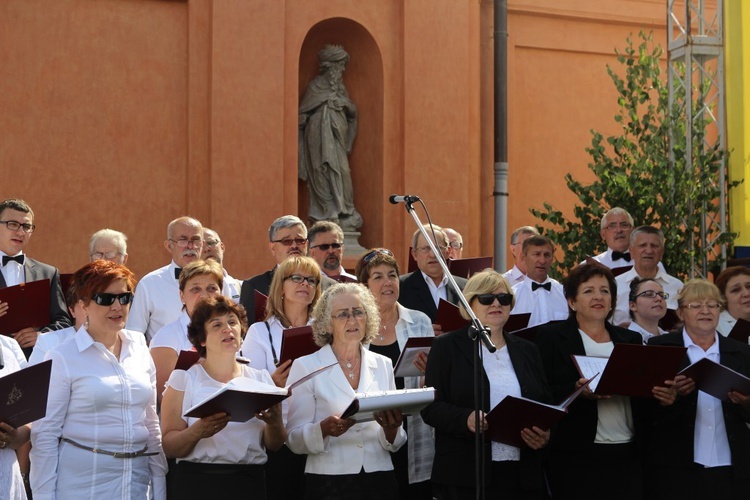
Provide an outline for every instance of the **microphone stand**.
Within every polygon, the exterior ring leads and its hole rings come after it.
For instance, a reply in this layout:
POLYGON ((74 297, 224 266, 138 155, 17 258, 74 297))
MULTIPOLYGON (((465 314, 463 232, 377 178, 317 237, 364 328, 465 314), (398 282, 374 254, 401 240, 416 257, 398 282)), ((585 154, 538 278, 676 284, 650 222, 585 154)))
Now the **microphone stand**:
POLYGON ((489 352, 493 353, 497 350, 490 338, 489 328, 485 328, 473 312, 453 277, 450 273, 444 258, 443 253, 438 251, 432 239, 421 222, 413 207, 414 200, 406 198, 405 207, 414 220, 417 227, 437 259, 452 289, 471 318, 471 324, 469 328, 469 336, 474 342, 473 356, 474 360, 474 407, 475 439, 475 478, 476 500, 484 500, 484 433, 481 424, 480 415, 484 398, 483 383, 483 368, 481 364, 481 343, 485 344, 489 352))

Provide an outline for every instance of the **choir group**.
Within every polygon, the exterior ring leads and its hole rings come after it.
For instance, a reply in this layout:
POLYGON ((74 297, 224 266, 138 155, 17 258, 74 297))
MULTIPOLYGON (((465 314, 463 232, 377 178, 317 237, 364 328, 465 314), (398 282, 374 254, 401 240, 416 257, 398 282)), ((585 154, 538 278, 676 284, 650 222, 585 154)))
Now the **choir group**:
MULTIPOLYGON (((171 262, 137 280, 127 266, 127 240, 123 233, 105 228, 91 236, 90 261, 62 284, 58 269, 28 257, 24 250, 35 230, 33 210, 21 199, 0 201, 0 289, 49 279, 49 324, 28 324, 0 335, 0 377, 52 360, 45 417, 14 428, 0 411, 0 498, 21 499, 109 498, 184 499, 236 494, 255 499, 472 499, 480 486, 486 498, 519 499, 740 499, 750 491, 750 391, 734 385, 719 392, 707 389, 696 372, 672 373, 639 396, 598 393, 582 375, 574 356, 610 357, 620 343, 651 351, 662 346, 682 349, 680 369, 708 361, 750 377, 750 350, 746 320, 750 322, 750 269, 730 267, 712 281, 697 279, 682 283, 663 267, 664 236, 658 228, 636 225, 625 209, 613 208, 601 220, 601 234, 607 250, 584 261, 559 282, 548 276, 555 252, 552 242, 527 225, 510 235, 514 266, 503 275, 489 268, 455 280, 471 310, 465 309, 438 260, 462 258, 463 240, 453 229, 425 226, 438 256, 418 229, 410 243, 416 270, 403 275, 391 250, 374 247, 360 256, 352 274, 342 267, 344 235, 336 223, 323 221, 309 227, 292 214, 275 219, 268 230, 268 248, 277 263, 273 269, 244 281, 231 277, 223 267, 225 246, 218 233, 187 216, 170 221, 164 243, 171 262), (528 425, 506 440, 480 440, 482 475, 475 474, 476 435, 494 436, 490 411, 508 396, 554 405, 577 391, 578 396, 553 426, 528 425), (287 398, 242 422, 223 411, 197 415, 193 408, 223 389, 234 387, 284 387, 309 375, 287 398), (419 412, 404 415, 399 408, 383 409, 365 421, 342 417, 356 395, 434 387, 434 400, 419 412), (464 319, 479 318, 496 350, 482 344, 477 359, 469 327, 449 328, 438 319, 441 300, 457 304, 464 319), (283 331, 309 325, 317 351, 293 360, 281 360, 283 331), (414 376, 395 377, 393 369, 409 338, 430 337, 431 349, 414 357, 414 376), (195 353, 196 363, 175 368, 185 351, 195 353), (519 317, 529 318, 520 332, 509 326, 519 317), (478 396, 474 392, 475 373, 481 378, 478 396)), ((0 323, 18 304, 0 301, 0 323)), ((637 379, 645 367, 633 365, 625 376, 637 379)))

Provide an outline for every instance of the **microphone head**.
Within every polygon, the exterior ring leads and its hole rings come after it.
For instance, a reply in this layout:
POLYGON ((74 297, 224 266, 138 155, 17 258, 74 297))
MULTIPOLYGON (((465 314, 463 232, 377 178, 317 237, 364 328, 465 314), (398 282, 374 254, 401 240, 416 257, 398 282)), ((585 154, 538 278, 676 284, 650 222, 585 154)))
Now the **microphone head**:
POLYGON ((398 195, 395 194, 391 194, 389 198, 389 202, 392 204, 398 204, 399 202, 398 200, 397 202, 398 195))

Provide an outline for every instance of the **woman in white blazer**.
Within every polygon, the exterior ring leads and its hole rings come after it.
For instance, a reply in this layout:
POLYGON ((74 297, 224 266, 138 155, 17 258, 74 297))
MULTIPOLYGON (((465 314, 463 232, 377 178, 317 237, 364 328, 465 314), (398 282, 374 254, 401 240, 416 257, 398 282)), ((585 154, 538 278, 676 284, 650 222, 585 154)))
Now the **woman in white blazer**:
POLYGON ((358 284, 337 284, 327 290, 315 307, 313 327, 316 343, 322 347, 318 352, 298 359, 293 363, 288 380, 296 380, 323 366, 337 364, 333 368, 296 388, 289 400, 287 444, 294 453, 307 454, 305 499, 338 500, 348 498, 369 499, 398 498, 398 489, 389 452, 396 452, 406 441, 406 434, 402 427, 402 417, 398 410, 378 413, 374 422, 356 423, 352 420, 338 418, 352 401, 356 394, 395 389, 391 360, 362 348, 377 335, 379 324, 378 310, 370 291, 358 284))

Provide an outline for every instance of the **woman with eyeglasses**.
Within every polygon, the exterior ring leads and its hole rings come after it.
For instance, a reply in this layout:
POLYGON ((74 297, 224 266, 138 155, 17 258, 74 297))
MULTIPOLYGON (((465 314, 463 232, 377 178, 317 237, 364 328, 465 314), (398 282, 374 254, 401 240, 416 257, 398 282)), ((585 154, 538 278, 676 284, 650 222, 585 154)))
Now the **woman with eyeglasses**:
POLYGON ((221 295, 224 277, 221 265, 213 259, 193 261, 182 269, 179 279, 179 293, 183 306, 181 315, 177 320, 161 328, 151 340, 150 345, 150 352, 155 364, 157 377, 157 399, 160 404, 166 383, 175 366, 181 351, 191 351, 196 349, 188 338, 188 326, 196 305, 204 297, 221 295))
POLYGON ((220 295, 201 299, 194 309, 188 329, 189 340, 205 360, 202 364, 193 366, 187 370, 174 370, 170 376, 164 396, 161 415, 164 434, 164 450, 169 457, 177 459, 173 480, 170 481, 170 498, 209 498, 218 494, 229 498, 244 496, 261 500, 274 497, 266 496, 266 482, 262 464, 267 460, 266 450, 280 449, 286 437, 279 404, 260 413, 246 422, 231 422, 229 416, 222 412, 202 418, 189 418, 183 416, 189 409, 203 401, 235 379, 244 378, 272 385, 270 374, 265 369, 257 370, 237 361, 236 354, 247 325, 247 318, 243 307, 220 295))
POLYGON ((51 349, 45 357, 52 360, 51 375, 46 416, 32 425, 31 485, 35 498, 77 499, 83 496, 91 498, 122 499, 166 498, 165 484, 166 462, 162 451, 161 434, 156 409, 156 388, 155 369, 143 334, 125 329, 135 283, 134 275, 122 265, 100 260, 84 266, 78 290, 82 310, 86 317, 85 324, 69 339, 51 349))
POLYGON ((736 324, 738 319, 742 319, 746 321, 750 321, 750 268, 742 266, 733 266, 726 269, 720 273, 715 282, 725 300, 726 307, 720 314, 717 331, 727 337, 736 324))
MULTIPOLYGON (((560 420, 552 437, 548 454, 550 486, 553 498, 597 499, 604 497, 612 499, 637 500, 643 497, 641 461, 641 448, 645 440, 645 415, 651 399, 593 394, 587 386, 578 398, 569 406, 568 414, 560 420)), ((634 332, 608 323, 616 306, 617 286, 611 271, 600 264, 584 264, 573 269, 565 280, 564 289, 569 308, 569 317, 565 322, 541 327, 535 339, 540 351, 546 376, 550 383, 553 401, 561 401, 585 383, 572 359, 572 355, 583 355, 609 358, 617 343, 642 344, 642 337, 634 332)), ((654 387, 651 392, 660 404, 670 405, 676 397, 673 381, 665 381, 665 386, 654 387)))
MULTIPOLYGON (((398 263, 389 249, 375 248, 365 253, 356 264, 355 273, 359 282, 365 285, 371 292, 377 305, 380 317, 380 328, 376 337, 366 346, 372 351, 390 358, 391 362, 395 365, 408 338, 413 337, 434 337, 430 318, 421 312, 403 307, 398 302, 400 288, 398 263)), ((401 498, 432 500, 432 489, 430 478, 434 453, 434 440, 431 429, 418 414, 406 418, 405 429, 409 437, 408 443, 392 456, 401 498)), ((423 387, 423 377, 395 378, 396 387, 411 389, 423 387)), ((415 361, 415 365, 423 374, 426 367, 426 355, 422 354, 415 361)))
MULTIPOLYGON (((435 498, 442 500, 474 499, 476 495, 475 484, 475 400, 473 391, 475 346, 465 328, 436 337, 429 355, 426 370, 426 385, 436 389, 435 401, 422 411, 423 421, 435 428, 435 455, 432 472, 435 498)), ((498 351, 491 353, 482 345, 483 398, 479 421, 484 431, 489 428, 484 416, 506 396, 523 397, 546 403, 551 401, 538 350, 534 344, 521 338, 503 333, 503 327, 508 319, 514 300, 510 285, 502 275, 490 269, 472 275, 462 292, 472 310, 482 324, 490 330, 490 338, 498 351)), ((547 445, 551 432, 534 427, 525 429, 520 433, 525 445, 521 448, 495 442, 485 446, 484 464, 485 470, 485 493, 487 498, 520 499, 546 499, 546 490, 540 450, 547 445)), ((470 319, 468 312, 460 305, 463 318, 470 319)))
MULTIPOLYGON (((693 380, 680 375, 674 379, 679 397, 672 407, 656 409, 653 422, 653 435, 650 441, 647 454, 649 469, 654 470, 651 498, 684 500, 712 498, 731 499, 745 499, 750 489, 750 431, 746 425, 750 420, 750 395, 731 390, 722 401, 696 388, 693 380)), ((680 370, 704 358, 714 361, 746 376, 750 376, 750 346, 718 335, 716 330, 724 300, 718 288, 707 280, 695 279, 687 282, 678 295, 677 315, 685 324, 681 331, 649 338, 649 345, 688 347, 680 370)))
MULTIPOLYGON (((288 360, 279 365, 282 335, 284 329, 309 325, 312 319, 312 311, 321 294, 321 270, 313 258, 300 256, 291 256, 279 264, 271 282, 266 308, 266 320, 255 323, 250 327, 241 348, 242 356, 249 358, 251 367, 268 370, 275 384, 280 387, 286 386, 292 361, 288 360)), ((275 452, 270 453, 266 466, 268 498, 298 500, 303 490, 304 468, 304 458, 292 453, 286 445, 275 452)), ((288 401, 282 402, 283 420, 286 425, 288 401)))
POLYGON ((395 389, 392 363, 389 359, 364 348, 378 335, 379 323, 378 310, 371 293, 361 284, 337 284, 326 290, 314 310, 312 323, 315 341, 322 348, 315 353, 297 359, 291 368, 290 379, 296 380, 323 366, 334 365, 331 369, 296 388, 289 400, 288 431, 288 446, 296 453, 306 455, 304 499, 315 500, 372 499, 399 498, 390 452, 396 452, 406 441, 401 412, 394 410, 375 413, 375 421, 359 423, 339 417, 349 405, 357 393, 369 393, 395 389))
POLYGON ((655 280, 651 278, 636 278, 630 283, 629 304, 629 314, 632 321, 626 328, 640 334, 645 344, 651 336, 667 333, 659 327, 659 322, 667 313, 666 301, 670 295, 663 291, 663 287, 655 280))

